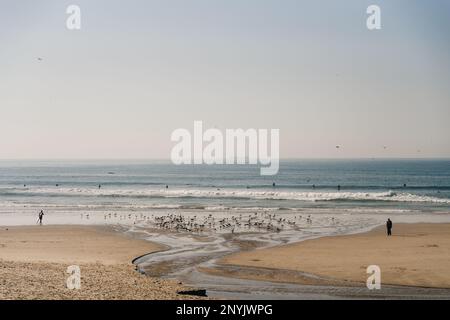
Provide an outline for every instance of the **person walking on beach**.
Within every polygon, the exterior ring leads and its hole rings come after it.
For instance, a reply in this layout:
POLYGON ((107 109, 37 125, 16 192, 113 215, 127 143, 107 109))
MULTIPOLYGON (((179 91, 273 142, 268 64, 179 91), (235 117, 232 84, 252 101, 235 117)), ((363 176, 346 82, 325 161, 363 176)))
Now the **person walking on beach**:
POLYGON ((42 223, 44 213, 42 209, 39 213, 38 220, 39 224, 42 225, 42 223))
POLYGON ((389 217, 386 223, 387 231, 387 235, 390 236, 392 235, 392 231, 391 233, 392 227, 392 221, 390 219, 389 217))

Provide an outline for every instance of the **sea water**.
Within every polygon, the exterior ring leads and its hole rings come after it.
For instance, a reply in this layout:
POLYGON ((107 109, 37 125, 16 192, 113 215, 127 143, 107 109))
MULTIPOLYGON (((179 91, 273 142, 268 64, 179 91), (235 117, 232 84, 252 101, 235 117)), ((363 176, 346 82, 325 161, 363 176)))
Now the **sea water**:
POLYGON ((426 212, 450 212, 450 160, 297 160, 281 161, 278 176, 261 176, 257 166, 243 165, 174 165, 168 162, 154 161, 0 161, 0 213, 18 213, 26 209, 38 210, 43 209, 70 214, 74 211, 106 211, 141 210, 148 211, 163 209, 179 212, 186 210, 228 211, 245 210, 292 210, 308 208, 340 208, 359 210, 375 209, 402 210, 420 210, 426 212))

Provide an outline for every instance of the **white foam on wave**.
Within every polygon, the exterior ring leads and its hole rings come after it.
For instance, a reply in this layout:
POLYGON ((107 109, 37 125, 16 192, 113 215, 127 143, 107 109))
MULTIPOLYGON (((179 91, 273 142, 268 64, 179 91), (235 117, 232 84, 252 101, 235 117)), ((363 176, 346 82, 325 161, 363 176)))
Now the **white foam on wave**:
MULTIPOLYGON (((118 197, 181 198, 191 197, 194 198, 208 198, 212 199, 217 198, 245 199, 266 200, 294 200, 311 202, 326 201, 380 201, 411 202, 415 203, 420 202, 436 203, 441 204, 450 204, 450 199, 401 192, 399 193, 391 191, 383 192, 352 192, 348 191, 344 192, 320 191, 274 191, 260 190, 238 189, 155 189, 144 188, 136 189, 80 188, 61 187, 51 188, 36 188, 14 189, 14 194, 26 196, 28 195, 47 196, 84 196, 107 197, 118 197)), ((6 192, 13 192, 9 190, 6 192)))

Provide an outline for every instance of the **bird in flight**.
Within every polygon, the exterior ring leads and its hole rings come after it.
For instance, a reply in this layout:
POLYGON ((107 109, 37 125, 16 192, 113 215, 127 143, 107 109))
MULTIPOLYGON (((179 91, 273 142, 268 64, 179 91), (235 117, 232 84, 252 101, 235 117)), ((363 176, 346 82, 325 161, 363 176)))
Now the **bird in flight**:
POLYGON ((38 61, 42 61, 43 59, 40 57, 37 58, 38 61))

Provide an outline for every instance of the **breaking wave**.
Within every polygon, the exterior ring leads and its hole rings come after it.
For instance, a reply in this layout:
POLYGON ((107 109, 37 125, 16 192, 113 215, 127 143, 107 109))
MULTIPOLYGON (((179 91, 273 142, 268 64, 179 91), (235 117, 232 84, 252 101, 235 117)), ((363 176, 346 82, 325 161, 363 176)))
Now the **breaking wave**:
MULTIPOLYGON (((37 187, 35 188, 0 188, 0 195, 14 197, 14 196, 27 197, 96 197, 119 198, 186 198, 209 199, 264 200, 293 200, 309 202, 344 201, 381 201, 398 202, 450 204, 450 199, 424 195, 419 195, 410 193, 389 191, 383 192, 366 192, 360 191, 356 192, 344 191, 340 192, 326 191, 275 191, 240 189, 136 189, 78 188, 62 187, 50 188, 37 187)), ((174 204, 172 208, 178 208, 178 205, 174 204)))

